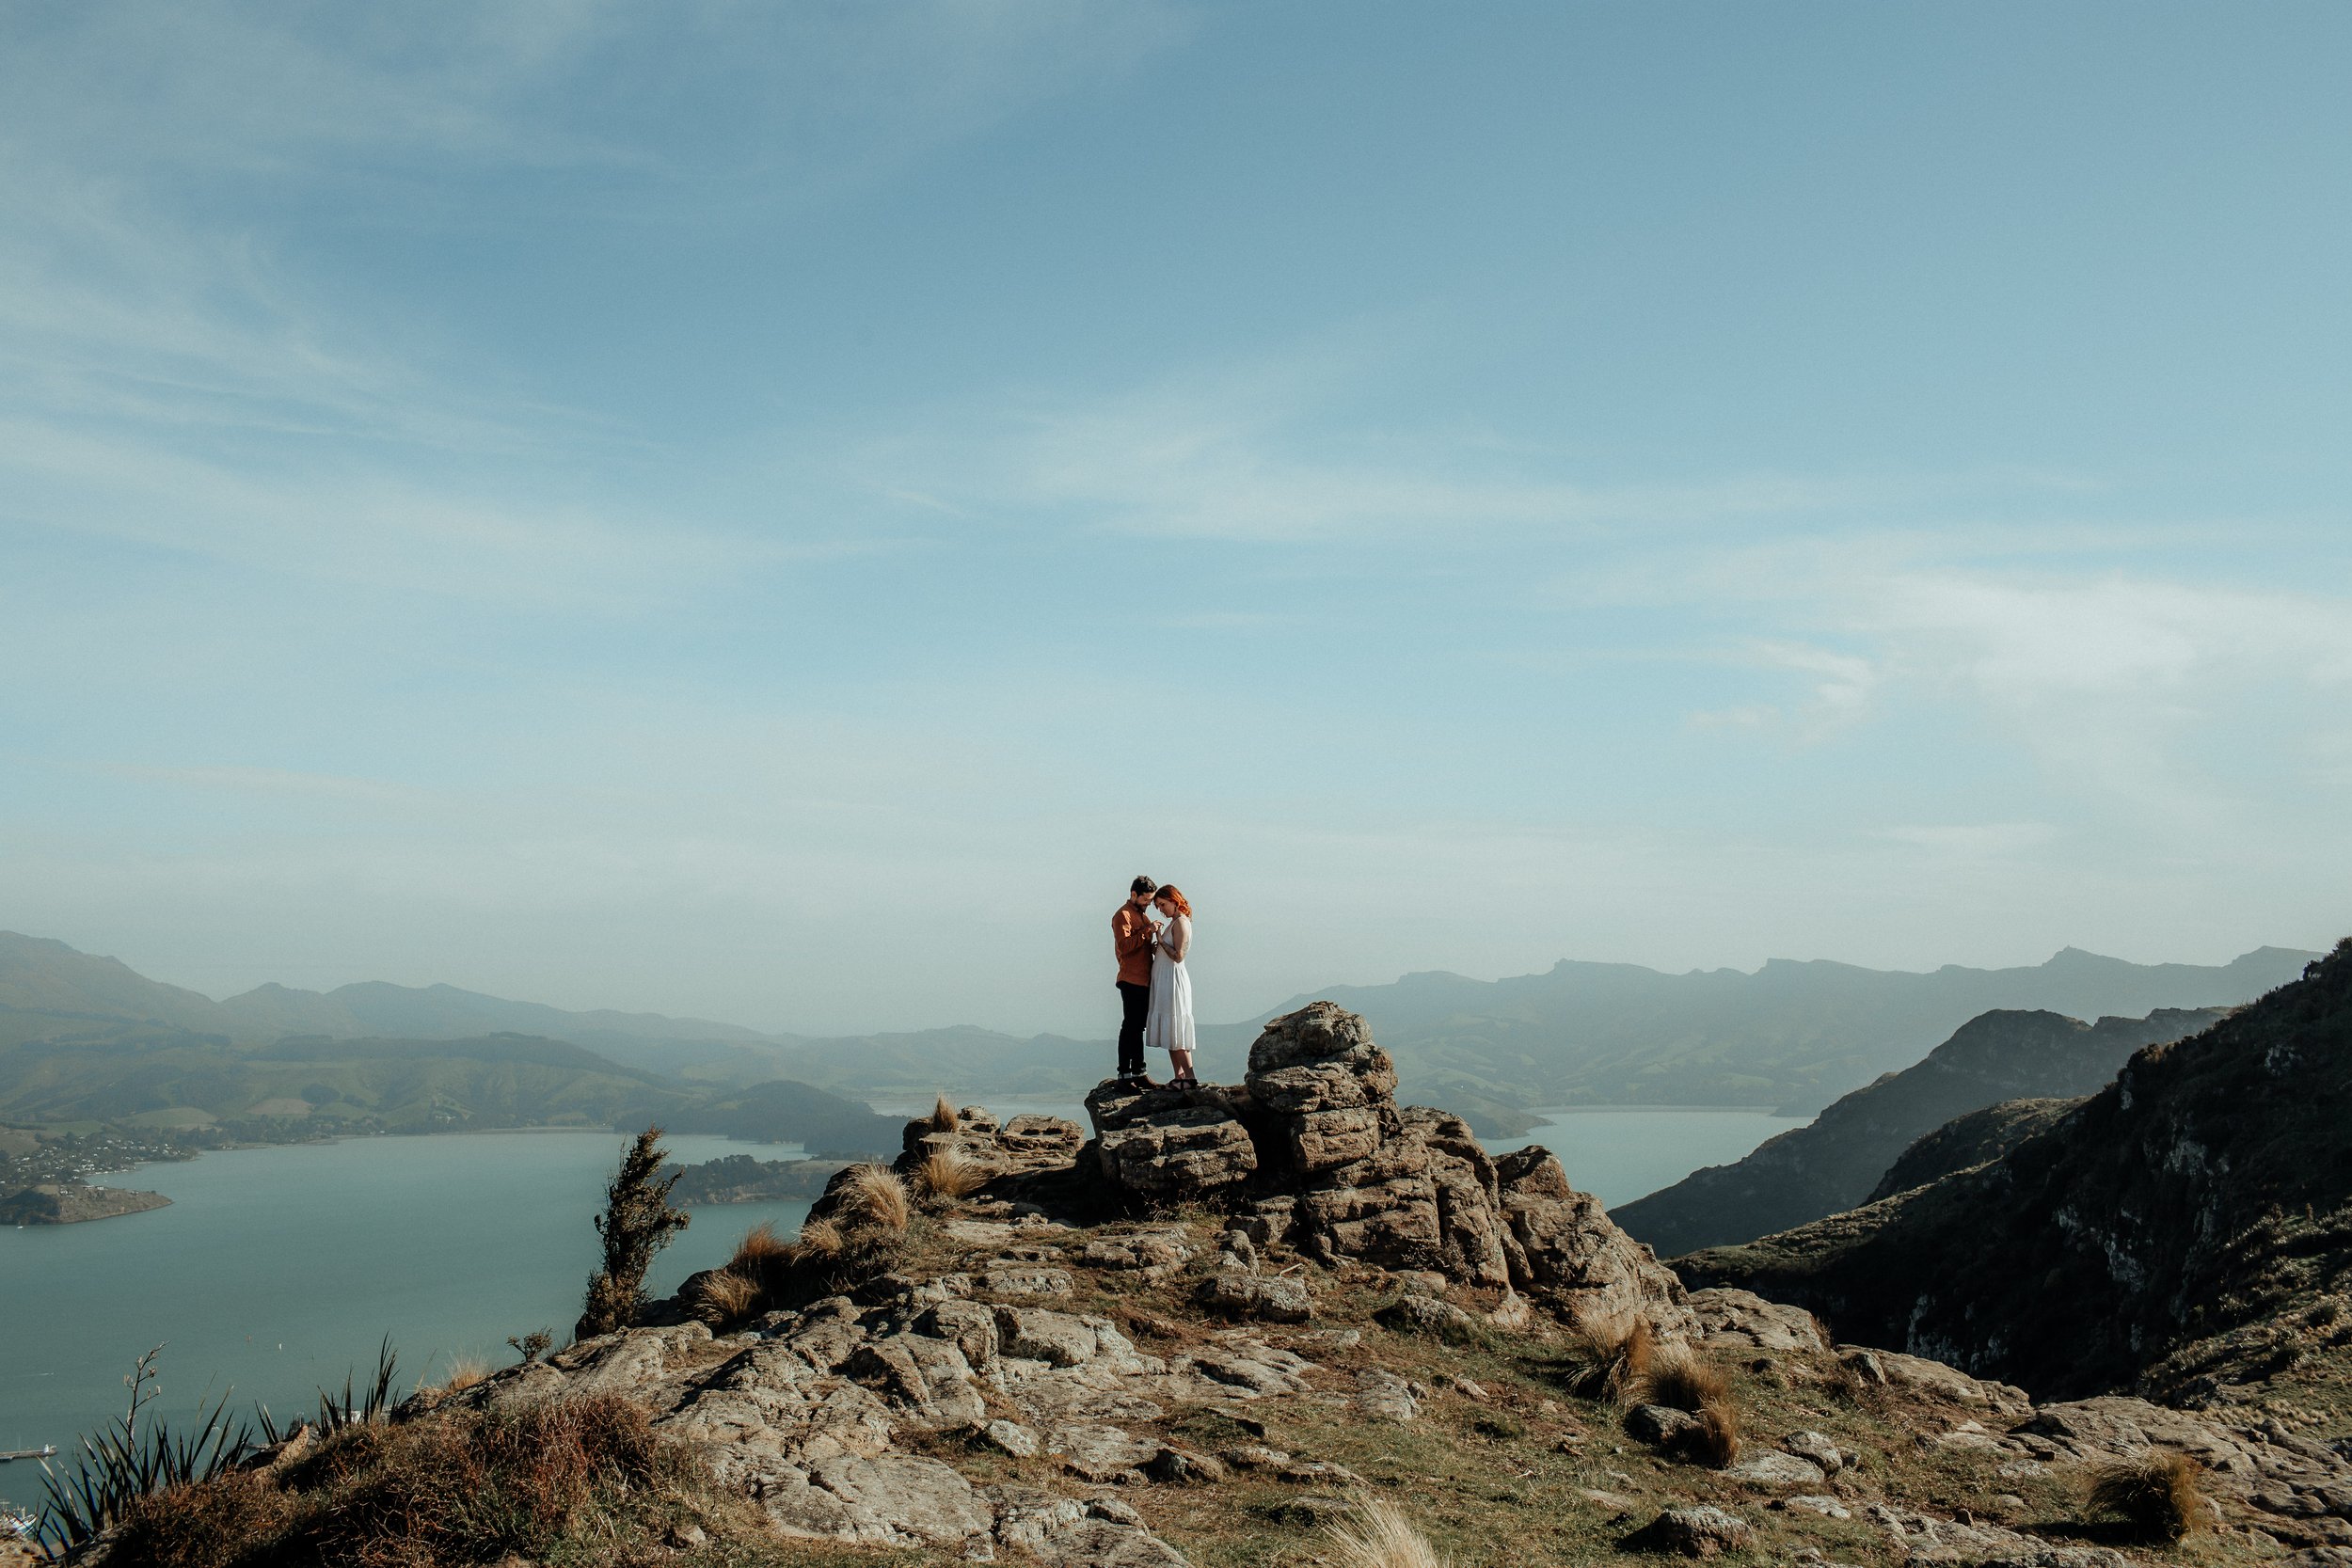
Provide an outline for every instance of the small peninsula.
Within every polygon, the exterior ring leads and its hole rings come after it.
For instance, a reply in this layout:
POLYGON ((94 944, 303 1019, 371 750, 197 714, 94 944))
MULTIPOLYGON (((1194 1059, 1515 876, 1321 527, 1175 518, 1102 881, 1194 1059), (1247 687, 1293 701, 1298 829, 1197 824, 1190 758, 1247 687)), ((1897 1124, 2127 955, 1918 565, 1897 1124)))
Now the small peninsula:
POLYGON ((827 1159, 767 1162, 746 1155, 731 1155, 694 1164, 667 1167, 679 1173, 673 1197, 687 1205, 728 1204, 789 1199, 814 1199, 821 1195, 832 1177, 849 1162, 827 1159))
POLYGON ((44 1182, 24 1188, 0 1197, 0 1224, 20 1226, 73 1224, 154 1210, 170 1205, 171 1200, 154 1192, 87 1185, 76 1182, 44 1182))

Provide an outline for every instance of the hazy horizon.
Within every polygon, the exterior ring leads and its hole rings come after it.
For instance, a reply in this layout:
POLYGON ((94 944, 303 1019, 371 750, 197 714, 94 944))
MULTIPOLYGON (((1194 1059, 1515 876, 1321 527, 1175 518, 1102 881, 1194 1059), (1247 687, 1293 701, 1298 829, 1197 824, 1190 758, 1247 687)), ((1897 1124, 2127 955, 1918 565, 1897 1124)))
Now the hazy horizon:
POLYGON ((2222 962, 2258 944, 2324 948, 2352 926, 2352 245, 2343 8, 1529 7, 990 6, 275 8, 192 4, 15 10, 0 26, 0 920, 210 995, 376 979, 824 1034, 973 1023, 1097 1037, 1113 1025, 1106 917, 1136 871, 1183 883, 1200 913, 1194 984, 1203 1018, 1239 1020, 1312 986, 1540 972, 1564 955, 1677 971, 1819 956, 1875 968, 2034 965, 2068 944, 2139 961, 2222 962))
MULTIPOLYGON (((505 1001, 542 1005, 574 1012, 608 1011, 676 1017, 741 1027, 768 1034, 818 1037, 924 1032, 928 1030, 975 1027, 1015 1037, 1052 1035, 1108 1038, 1116 1026, 1058 1029, 961 1018, 887 1027, 796 1028, 792 1024, 723 1016, 691 1007, 673 1009, 618 1004, 574 1005, 558 998, 469 986, 456 988, 505 1001)), ((1630 961, 1560 958, 1533 970, 1496 974, 1477 974, 1449 970, 1416 970, 1374 979, 1303 983, 1261 1005, 1228 1015, 1205 1015, 1202 1022, 1212 1024, 1238 1022, 1259 1016, 1278 1005, 1325 990, 1334 990, 1397 984, 1424 975, 1443 975, 1486 983, 1542 974, 1563 964, 1630 961)), ((2256 942, 2217 958, 2137 958, 2116 954, 2095 954, 2091 956, 2150 966, 2173 963, 2217 967, 2266 947, 2298 951, 2324 951, 2327 944, 2256 942)), ((279 982, 267 979, 224 990, 210 990, 150 972, 119 954, 80 949, 93 956, 119 960, 146 978, 178 986, 219 1002, 279 982)), ((1843 962, 1847 960, 1819 955, 1812 958, 1772 958, 1746 969, 1726 965, 1702 965, 1655 972, 1669 975, 1731 973, 1754 975, 1770 963, 1843 962)), ((330 986, 288 988, 319 994, 347 984, 388 983, 421 990, 450 981, 387 982, 379 975, 362 975, 330 986)), ((2089 950, 2073 943, 2039 959, 2016 965, 1949 965, 1964 969, 2027 968, 2054 960, 2061 952, 2089 950)), ((1939 965, 1923 971, 1881 970, 1881 972, 1931 973, 1939 965)), ((40 933, 16 932, 19 936, 40 937, 40 933)))

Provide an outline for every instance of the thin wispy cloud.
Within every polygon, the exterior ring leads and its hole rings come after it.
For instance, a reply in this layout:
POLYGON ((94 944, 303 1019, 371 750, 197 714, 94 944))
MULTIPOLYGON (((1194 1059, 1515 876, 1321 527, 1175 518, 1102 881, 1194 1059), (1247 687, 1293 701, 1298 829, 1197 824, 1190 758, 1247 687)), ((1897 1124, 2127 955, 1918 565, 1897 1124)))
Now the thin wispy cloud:
POLYGON ((1208 4, 609 5, 268 8, 199 1, 26 13, 0 64, 0 711, 1 924, 53 932, 211 988, 384 976, 786 1025, 1099 1027, 1098 893, 1144 867, 1194 890, 1232 1017, 1321 983, 1438 966, 1487 974, 1582 956, 1685 966, 1825 955, 1862 962, 2029 961, 2064 943, 2196 958, 2333 935, 2352 839, 2335 804, 2352 769, 2352 605, 2340 517, 2344 222, 2276 193, 2339 187, 2343 158, 2271 112, 2334 113, 2334 77, 2272 61, 2259 115, 2208 68, 2231 36, 2167 17, 2080 59, 2208 150, 2196 177, 2128 150, 2111 111, 2036 98, 2006 52, 1793 28, 1712 61, 1646 13, 1597 32, 1574 8, 1468 30, 1433 11, 1323 12, 1208 4), (2047 184, 2050 147, 2147 199, 2101 206, 2047 184), (1878 182, 1816 155, 1864 135, 1903 177, 1878 182), (1983 101, 2007 104, 2021 153, 1971 133, 1983 101), (2297 236, 2218 259, 2201 232, 2297 236), (1922 112, 1884 122, 1889 80, 1922 112))

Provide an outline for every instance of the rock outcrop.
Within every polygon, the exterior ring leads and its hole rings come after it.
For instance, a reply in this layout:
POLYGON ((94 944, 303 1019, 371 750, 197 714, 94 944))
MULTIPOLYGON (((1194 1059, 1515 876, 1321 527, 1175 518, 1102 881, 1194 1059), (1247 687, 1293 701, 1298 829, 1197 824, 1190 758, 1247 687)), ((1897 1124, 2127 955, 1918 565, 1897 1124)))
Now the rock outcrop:
POLYGON ((1664 1331, 1682 1333, 1692 1327, 1677 1279, 1611 1221, 1596 1199, 1572 1188, 1554 1156, 1535 1146, 1491 1159, 1459 1116, 1395 1103, 1396 1069, 1361 1018, 1327 1001, 1269 1021, 1251 1048, 1244 1084, 1228 1087, 1136 1089, 1107 1082, 1088 1098, 1099 1168, 1111 1186, 1137 1200, 1204 1199, 1232 1208, 1261 1242, 1279 1241, 1328 1266, 1348 1259, 1402 1273, 1427 1272, 1511 1299, 1535 1295, 1559 1307, 1645 1312, 1664 1331))
POLYGON ((2346 1335, 2341 1297, 2352 1276, 2352 942, 2344 942, 2308 974, 2193 1037, 2139 1051, 2108 1087, 1996 1161, 1750 1245, 1702 1252, 1677 1261, 1690 1284, 1738 1286, 1822 1312, 1842 1339, 1898 1347, 2057 1396, 2126 1389, 2195 1402, 2231 1402, 2346 1335))
POLYGON ((2224 1009, 2158 1009, 2142 1018, 2106 1017, 2091 1024, 2050 1011, 1994 1010, 1974 1018, 1917 1063, 1841 1097, 1809 1124, 1777 1135, 1732 1164, 1701 1169, 1670 1187, 1617 1208, 1612 1215, 1624 1229, 1667 1256, 1748 1241, 1861 1205, 1914 1141, 1931 1134, 1954 1118, 2007 1100, 2088 1096, 2106 1085, 2135 1051, 2206 1029, 2225 1015, 2224 1009))

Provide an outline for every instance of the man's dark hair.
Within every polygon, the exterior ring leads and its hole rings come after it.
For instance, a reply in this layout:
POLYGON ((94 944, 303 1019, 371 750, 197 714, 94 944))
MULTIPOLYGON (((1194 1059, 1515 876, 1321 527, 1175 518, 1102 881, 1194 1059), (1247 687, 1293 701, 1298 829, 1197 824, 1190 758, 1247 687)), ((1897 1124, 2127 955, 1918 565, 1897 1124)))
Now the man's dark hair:
POLYGON ((1147 876, 1138 876, 1131 882, 1131 893, 1149 895, 1156 892, 1157 886, 1153 879, 1147 876))

